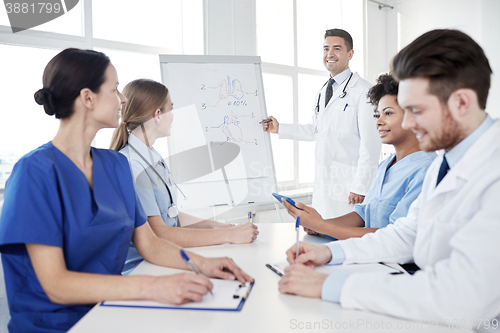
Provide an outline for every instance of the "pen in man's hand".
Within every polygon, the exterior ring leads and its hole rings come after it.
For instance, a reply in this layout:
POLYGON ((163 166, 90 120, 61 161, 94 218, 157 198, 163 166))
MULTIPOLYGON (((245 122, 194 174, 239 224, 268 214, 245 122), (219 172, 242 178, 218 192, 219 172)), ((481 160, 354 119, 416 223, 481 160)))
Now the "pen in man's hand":
POLYGON ((260 124, 267 123, 273 121, 270 119, 265 119, 267 120, 263 120, 258 123, 260 124))
POLYGON ((296 259, 299 255, 299 231, 300 221, 300 217, 297 217, 296 220, 296 252, 296 259))

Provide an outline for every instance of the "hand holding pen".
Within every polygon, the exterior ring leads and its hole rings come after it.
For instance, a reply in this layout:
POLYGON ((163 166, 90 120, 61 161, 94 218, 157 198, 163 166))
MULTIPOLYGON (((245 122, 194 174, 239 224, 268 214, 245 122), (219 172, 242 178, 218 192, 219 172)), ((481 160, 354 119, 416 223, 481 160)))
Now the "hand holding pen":
MULTIPOLYGON (((192 261, 196 261, 196 269, 202 274, 208 277, 213 278, 218 278, 228 280, 237 280, 243 283, 246 282, 254 282, 254 279, 244 272, 241 268, 236 265, 232 259, 227 257, 211 258, 207 258, 200 256, 192 254, 190 260, 192 261), (197 258, 193 258, 194 255, 197 258)), ((182 256, 182 252, 187 253, 182 249, 181 255, 186 263, 187 265, 186 259, 182 256)))
POLYGON ((306 266, 312 267, 319 266, 323 265, 331 261, 332 256, 331 252, 329 248, 323 245, 320 246, 308 243, 302 242, 298 242, 298 257, 297 254, 297 244, 295 244, 288 249, 286 253, 287 257, 287 260, 291 265, 300 263, 306 266))
POLYGON ((266 119, 261 121, 260 123, 264 125, 264 131, 267 131, 271 133, 278 133, 279 126, 279 122, 272 116, 270 116, 266 119))
MULTIPOLYGON (((181 249, 180 252, 182 258, 195 274, 198 275, 202 276, 201 272, 200 272, 183 249, 181 249)), ((213 297, 213 294, 211 290, 209 290, 209 292, 213 297)))

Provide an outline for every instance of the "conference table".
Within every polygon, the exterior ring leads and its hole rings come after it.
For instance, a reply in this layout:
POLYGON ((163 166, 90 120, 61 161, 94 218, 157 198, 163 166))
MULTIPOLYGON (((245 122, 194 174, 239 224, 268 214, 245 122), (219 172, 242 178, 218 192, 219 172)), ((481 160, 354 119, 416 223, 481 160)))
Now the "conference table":
MULTIPOLYGON (((102 306, 98 304, 87 313, 69 332, 73 333, 86 332, 197 332, 286 332, 309 331, 409 332, 472 332, 468 330, 452 329, 432 323, 415 322, 364 311, 344 309, 338 304, 310 298, 281 294, 278 290, 279 276, 268 268, 266 264, 286 261, 285 251, 296 242, 295 224, 289 223, 267 223, 258 225, 260 234, 257 240, 250 244, 226 244, 214 246, 192 248, 188 250, 207 257, 229 256, 244 270, 255 279, 255 284, 241 311, 236 312, 226 311, 210 311, 102 306)), ((130 275, 167 275, 184 271, 182 270, 162 267, 143 261, 130 275)), ((307 235, 300 227, 300 240, 318 244, 329 242, 325 238, 307 235)))

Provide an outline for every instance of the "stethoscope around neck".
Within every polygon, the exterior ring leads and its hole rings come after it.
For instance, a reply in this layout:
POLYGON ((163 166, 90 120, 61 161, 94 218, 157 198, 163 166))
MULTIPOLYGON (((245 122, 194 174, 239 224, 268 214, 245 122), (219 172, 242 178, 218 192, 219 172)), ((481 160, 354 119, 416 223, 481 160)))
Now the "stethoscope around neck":
MULTIPOLYGON (((169 197, 171 204, 167 211, 167 215, 171 218, 175 218, 179 215, 179 211, 178 209, 174 204, 174 203, 170 188, 163 178, 153 166, 145 158, 142 154, 140 154, 138 150, 129 142, 128 145, 133 149, 135 153, 137 153, 156 174, 161 181, 162 181, 166 188, 168 192, 169 197)), ((185 198, 187 198, 182 191, 178 186, 171 176, 170 173, 162 161, 160 159, 160 164, 169 172, 170 178, 171 180, 180 192, 184 197, 185 198)))
MULTIPOLYGON (((346 89, 353 75, 352 71, 343 89, 341 94, 338 97, 344 99, 347 94, 346 89)), ((316 113, 319 113, 320 108, 320 104, 319 106, 321 96, 321 92, 320 91, 317 102, 316 109, 315 108, 316 113)), ((327 80, 324 85, 323 85, 321 89, 329 82, 327 80)))

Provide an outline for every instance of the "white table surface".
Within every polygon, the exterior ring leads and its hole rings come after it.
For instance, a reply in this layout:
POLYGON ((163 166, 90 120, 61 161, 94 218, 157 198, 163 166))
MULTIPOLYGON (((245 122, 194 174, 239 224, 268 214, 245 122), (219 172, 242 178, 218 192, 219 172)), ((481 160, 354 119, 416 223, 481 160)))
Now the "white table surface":
MULTIPOLYGON (((402 332, 471 332, 467 330, 454 330, 432 324, 408 321, 364 311, 342 309, 340 305, 316 299, 280 294, 278 290, 279 276, 266 267, 265 263, 274 263, 286 261, 285 252, 295 241, 296 235, 294 225, 289 223, 258 224, 260 233, 258 241, 251 244, 237 245, 227 245, 193 248, 189 250, 207 257, 230 256, 241 267, 256 280, 249 297, 240 312, 181 310, 140 308, 106 307, 97 305, 78 322, 70 331, 71 333, 86 332, 223 332, 278 332, 319 331, 402 332)), ((160 267, 143 261, 131 274, 136 275, 169 275, 183 270, 160 267)), ((312 243, 326 243, 326 239, 319 237, 306 235, 301 228, 300 239, 312 243)))

